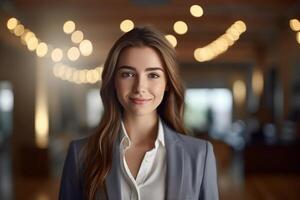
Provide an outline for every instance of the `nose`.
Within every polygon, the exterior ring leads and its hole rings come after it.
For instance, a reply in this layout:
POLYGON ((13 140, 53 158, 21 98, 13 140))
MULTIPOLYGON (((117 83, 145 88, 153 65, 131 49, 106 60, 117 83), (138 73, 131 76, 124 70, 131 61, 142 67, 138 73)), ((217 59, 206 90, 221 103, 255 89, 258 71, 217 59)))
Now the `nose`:
POLYGON ((135 93, 144 93, 146 90, 147 85, 147 81, 141 76, 136 76, 135 82, 134 84, 134 88, 133 88, 135 93))

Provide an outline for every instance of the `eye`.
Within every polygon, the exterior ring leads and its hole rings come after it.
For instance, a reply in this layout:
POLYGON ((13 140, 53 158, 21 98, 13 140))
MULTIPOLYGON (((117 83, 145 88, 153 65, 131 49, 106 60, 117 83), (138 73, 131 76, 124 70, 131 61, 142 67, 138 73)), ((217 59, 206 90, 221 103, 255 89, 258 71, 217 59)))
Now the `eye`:
POLYGON ((134 73, 130 72, 121 72, 121 77, 125 78, 129 77, 133 77, 134 75, 134 73))
POLYGON ((151 73, 147 76, 150 78, 159 78, 160 76, 158 74, 154 73, 151 73))

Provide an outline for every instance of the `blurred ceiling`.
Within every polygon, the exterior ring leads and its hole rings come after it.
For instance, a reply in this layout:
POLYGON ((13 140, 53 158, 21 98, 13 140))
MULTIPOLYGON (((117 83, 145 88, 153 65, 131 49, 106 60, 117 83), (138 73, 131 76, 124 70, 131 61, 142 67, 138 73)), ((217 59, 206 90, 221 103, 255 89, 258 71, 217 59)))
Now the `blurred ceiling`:
POLYGON ((186 62, 194 61, 193 54, 194 49, 204 46, 211 42, 225 32, 228 27, 238 20, 243 20, 247 26, 247 30, 233 46, 226 52, 216 59, 220 61, 245 60, 250 60, 257 56, 260 48, 270 48, 281 39, 286 32, 292 32, 289 27, 289 18, 300 18, 300 2, 296 0, 229 0, 225 1, 219 0, 205 0, 201 1, 191 0, 187 1, 179 0, 157 0, 153 1, 141 0, 133 0, 129 1, 121 0, 9 0, 0 0, 0 39, 1 43, 19 48, 27 49, 6 29, 6 21, 11 17, 15 17, 21 20, 22 24, 36 33, 39 38, 58 47, 65 48, 69 47, 71 44, 69 37, 64 34, 62 30, 63 23, 67 20, 73 20, 76 24, 78 29, 82 30, 86 38, 92 41, 94 48, 92 56, 78 62, 78 64, 92 65, 103 62, 108 51, 112 44, 122 33, 119 28, 121 20, 130 19, 137 25, 151 24, 155 26, 165 33, 176 35, 178 44, 176 48, 181 61, 186 62), (189 29, 186 35, 177 35, 173 30, 173 23, 178 20, 184 20, 188 25, 189 29), (203 7, 204 13, 203 17, 197 18, 191 16, 189 9, 192 4, 197 4, 203 7))

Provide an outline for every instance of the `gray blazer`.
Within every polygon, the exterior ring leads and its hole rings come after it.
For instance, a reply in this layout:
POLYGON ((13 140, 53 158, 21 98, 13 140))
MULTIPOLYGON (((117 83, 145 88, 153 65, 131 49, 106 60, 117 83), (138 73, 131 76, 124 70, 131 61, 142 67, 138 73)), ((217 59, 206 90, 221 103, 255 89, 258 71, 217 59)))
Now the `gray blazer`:
MULTIPOLYGON (((171 200, 218 200, 218 192, 216 166, 215 157, 213 152, 213 148, 210 142, 184 135, 176 132, 170 128, 162 121, 165 139, 167 166, 166 199, 171 200)), ((83 165, 78 158, 79 153, 86 141, 86 139, 79 139, 71 142, 64 165, 60 188, 59 195, 59 200, 83 200, 83 187, 82 183, 83 178, 81 175, 83 165)), ((119 149, 119 145, 116 141, 113 148, 113 158, 112 167, 106 178, 106 186, 109 200, 121 200, 121 190, 118 167, 120 163, 119 149)), ((104 194, 99 192, 97 198, 100 200, 106 199, 104 194)))

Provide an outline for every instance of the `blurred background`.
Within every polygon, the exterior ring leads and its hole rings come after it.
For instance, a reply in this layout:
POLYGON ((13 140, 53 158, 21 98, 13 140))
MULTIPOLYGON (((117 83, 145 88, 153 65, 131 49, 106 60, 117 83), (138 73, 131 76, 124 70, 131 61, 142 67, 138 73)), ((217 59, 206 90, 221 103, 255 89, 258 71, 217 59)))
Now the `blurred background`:
POLYGON ((264 199, 300 199, 300 73, 300 2, 296 0, 229 0, 225 1, 219 0, 95 0, 0 0, 0 199, 48 200, 57 198, 64 159, 70 140, 90 135, 99 122, 103 109, 99 93, 103 63, 109 50, 116 39, 135 26, 144 25, 153 25, 163 32, 176 49, 186 90, 185 124, 192 136, 210 140, 213 144, 217 160, 220 199, 264 199))

